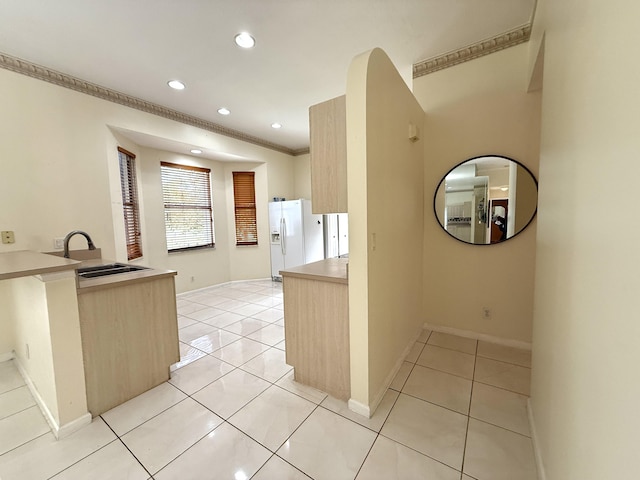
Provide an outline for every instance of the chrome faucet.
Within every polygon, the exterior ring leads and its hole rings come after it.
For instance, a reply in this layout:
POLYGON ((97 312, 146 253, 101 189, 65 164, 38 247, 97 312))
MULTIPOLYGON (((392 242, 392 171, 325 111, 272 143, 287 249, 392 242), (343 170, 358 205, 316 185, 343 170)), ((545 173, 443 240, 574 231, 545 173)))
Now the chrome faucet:
POLYGON ((81 234, 86 238, 88 245, 88 250, 95 250, 96 248, 91 238, 87 233, 82 231, 76 230, 68 233, 64 239, 64 258, 69 258, 69 242, 72 237, 77 234, 81 234))

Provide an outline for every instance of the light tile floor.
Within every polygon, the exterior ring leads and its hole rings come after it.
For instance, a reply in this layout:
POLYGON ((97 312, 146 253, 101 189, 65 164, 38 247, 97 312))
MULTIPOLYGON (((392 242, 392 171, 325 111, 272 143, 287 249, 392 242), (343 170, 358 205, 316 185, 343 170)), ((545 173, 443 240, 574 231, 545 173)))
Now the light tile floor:
POLYGON ((171 479, 316 479, 535 480, 536 474, 526 409, 530 378, 530 352, 425 330, 411 350, 372 419, 352 413, 344 402, 294 382, 292 369, 285 362, 282 295, 281 284, 265 280, 217 286, 178 296, 181 361, 172 367, 171 380, 94 419, 90 425, 62 440, 56 441, 12 362, 0 363, 0 477, 4 480, 171 479))

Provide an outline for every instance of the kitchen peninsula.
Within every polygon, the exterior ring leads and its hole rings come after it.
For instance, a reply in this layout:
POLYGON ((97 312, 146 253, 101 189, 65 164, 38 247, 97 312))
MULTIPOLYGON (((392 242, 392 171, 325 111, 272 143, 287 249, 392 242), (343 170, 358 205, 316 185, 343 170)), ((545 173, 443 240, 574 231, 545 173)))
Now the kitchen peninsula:
POLYGON ((167 380, 170 365, 179 361, 176 302, 174 281, 175 271, 136 267, 136 271, 88 278, 79 278, 75 271, 80 267, 91 267, 106 263, 97 249, 90 252, 98 258, 83 255, 69 259, 59 256, 29 251, 0 253, 0 298, 4 306, 2 360, 13 359, 56 436, 62 437, 89 423, 91 418, 167 380))
POLYGON ((349 335, 348 280, 348 258, 331 258, 281 271, 283 279, 285 325, 286 363, 294 367, 294 379, 298 382, 324 391, 339 399, 348 400, 350 396, 350 358, 349 335))
POLYGON ((0 254, 0 292, 2 296, 3 310, 3 359, 8 360, 12 358, 28 385, 31 392, 56 436, 60 438, 71 433, 92 420, 87 407, 76 290, 75 270, 81 262, 31 251, 15 251, 0 254))
MULTIPOLYGON (((77 291, 88 408, 92 415, 96 416, 170 379, 170 365, 180 361, 177 319, 176 296, 174 278, 176 271, 148 268, 141 270, 78 280, 77 291)), ((83 267, 93 266, 102 262, 94 260, 82 263, 83 267)))

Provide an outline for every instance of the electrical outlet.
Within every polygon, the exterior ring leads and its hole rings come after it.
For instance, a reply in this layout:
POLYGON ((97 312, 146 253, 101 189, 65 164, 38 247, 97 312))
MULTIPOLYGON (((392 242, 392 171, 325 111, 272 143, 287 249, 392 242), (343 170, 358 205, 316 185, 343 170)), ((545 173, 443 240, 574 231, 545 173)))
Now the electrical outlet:
POLYGON ((54 238, 54 248, 57 249, 63 249, 64 247, 64 238, 62 237, 58 237, 60 238, 54 238))
POLYGON ((491 319, 491 309, 488 307, 482 307, 482 318, 485 319, 491 319))
POLYGON ((2 231, 0 233, 3 245, 4 244, 11 244, 15 243, 15 239, 14 232, 12 231, 2 231))

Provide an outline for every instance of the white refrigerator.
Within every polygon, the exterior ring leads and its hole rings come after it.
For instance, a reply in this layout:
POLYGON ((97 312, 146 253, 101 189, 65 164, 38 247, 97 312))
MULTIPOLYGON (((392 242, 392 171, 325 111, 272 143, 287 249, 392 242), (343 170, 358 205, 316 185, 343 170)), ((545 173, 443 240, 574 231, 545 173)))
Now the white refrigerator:
POLYGON ((269 209, 271 260, 271 272, 273 280, 281 280, 280 270, 324 259, 323 215, 311 213, 311 201, 302 199, 286 201, 270 202, 269 209))

